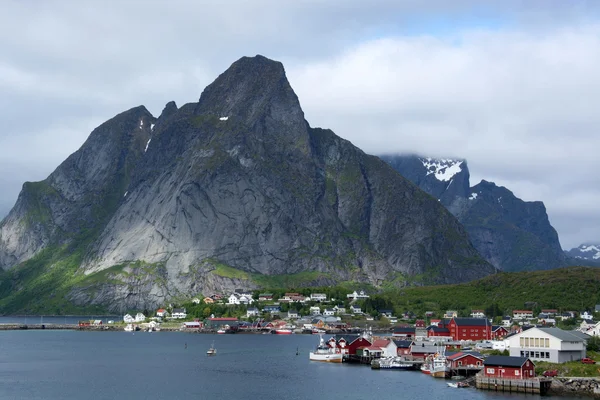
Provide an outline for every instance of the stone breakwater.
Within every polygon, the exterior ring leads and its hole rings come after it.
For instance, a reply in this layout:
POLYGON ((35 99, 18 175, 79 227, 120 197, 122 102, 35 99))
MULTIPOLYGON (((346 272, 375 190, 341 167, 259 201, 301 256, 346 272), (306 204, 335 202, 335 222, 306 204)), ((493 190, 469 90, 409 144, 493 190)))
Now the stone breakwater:
POLYGON ((550 390, 551 393, 562 394, 570 394, 590 396, 594 398, 600 398, 600 378, 570 377, 572 378, 554 378, 551 385, 550 390))

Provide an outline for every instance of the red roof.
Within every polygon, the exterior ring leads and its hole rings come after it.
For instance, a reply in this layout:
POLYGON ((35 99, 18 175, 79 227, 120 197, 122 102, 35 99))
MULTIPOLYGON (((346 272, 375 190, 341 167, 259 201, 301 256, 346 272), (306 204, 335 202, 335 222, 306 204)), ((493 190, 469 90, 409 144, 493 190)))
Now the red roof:
POLYGON ((387 347, 389 343, 389 339, 378 339, 373 342, 372 346, 377 347, 387 347))
POLYGON ((161 308, 162 309, 158 309, 157 312, 158 313, 162 312, 166 312, 166 310, 161 308))
POLYGON ((483 360, 484 359, 480 357, 473 354, 467 353, 459 352, 457 353, 447 357, 447 359, 453 361, 453 360, 457 360, 459 359, 467 356, 470 355, 476 358, 483 360))
POLYGON ((372 345, 370 346, 365 348, 366 350, 373 351, 382 351, 382 349, 381 348, 374 345, 372 345))
POLYGON ((213 321, 237 321, 238 319, 234 317, 222 317, 220 318, 211 318, 208 320, 213 321))

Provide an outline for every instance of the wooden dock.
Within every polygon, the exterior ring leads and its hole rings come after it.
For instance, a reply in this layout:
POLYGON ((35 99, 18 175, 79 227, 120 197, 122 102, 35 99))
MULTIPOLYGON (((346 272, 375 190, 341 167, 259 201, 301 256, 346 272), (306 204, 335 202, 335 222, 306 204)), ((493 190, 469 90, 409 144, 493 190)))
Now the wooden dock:
POLYGON ((543 395, 546 395, 551 385, 552 380, 544 378, 520 379, 510 379, 487 377, 477 375, 475 380, 476 388, 478 389, 505 392, 510 392, 527 393, 543 395))

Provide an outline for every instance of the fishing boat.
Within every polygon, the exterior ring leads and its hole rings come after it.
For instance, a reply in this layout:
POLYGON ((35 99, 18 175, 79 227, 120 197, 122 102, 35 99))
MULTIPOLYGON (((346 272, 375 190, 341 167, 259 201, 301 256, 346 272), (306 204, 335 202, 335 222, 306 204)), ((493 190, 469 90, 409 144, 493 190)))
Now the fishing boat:
POLYGON ((329 347, 325 342, 321 334, 319 344, 314 351, 309 352, 309 357, 310 361, 330 362, 335 363, 342 363, 343 356, 337 349, 329 347))
POLYGON ((276 329, 275 331, 275 334, 281 334, 279 335, 286 334, 291 334, 294 332, 290 329, 284 328, 280 329, 276 329))
POLYGON ((431 373, 430 364, 428 364, 427 362, 423 364, 420 369, 424 374, 430 375, 431 373))
POLYGON ((410 370, 415 368, 412 364, 403 362, 399 357, 388 357, 386 358, 382 358, 373 362, 377 361, 377 367, 380 369, 389 369, 406 370, 410 370))
POLYGON ((214 346, 214 342, 213 342, 210 348, 206 351, 207 356, 212 356, 216 355, 217 351, 215 347, 214 346))
POLYGON ((430 365, 430 373, 433 377, 440 378, 445 378, 450 375, 450 370, 447 364, 446 356, 442 353, 438 353, 433 357, 433 361, 430 365))

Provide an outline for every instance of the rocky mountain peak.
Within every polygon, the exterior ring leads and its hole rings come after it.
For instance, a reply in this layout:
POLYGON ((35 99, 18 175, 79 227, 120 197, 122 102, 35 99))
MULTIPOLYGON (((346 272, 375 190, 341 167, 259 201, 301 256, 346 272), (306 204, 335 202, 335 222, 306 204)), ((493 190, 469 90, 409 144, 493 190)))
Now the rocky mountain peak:
POLYGON ((566 252, 568 256, 578 259, 598 261, 600 262, 600 243, 587 242, 581 245, 566 252))
POLYGON ((234 63, 212 83, 204 90, 196 107, 195 114, 217 116, 222 121, 231 121, 230 123, 242 123, 248 128, 259 134, 276 133, 280 139, 284 137, 288 138, 286 145, 296 142, 300 136, 305 145, 308 139, 307 126, 299 101, 288 81, 282 64, 260 55, 253 57, 243 57, 234 63))

